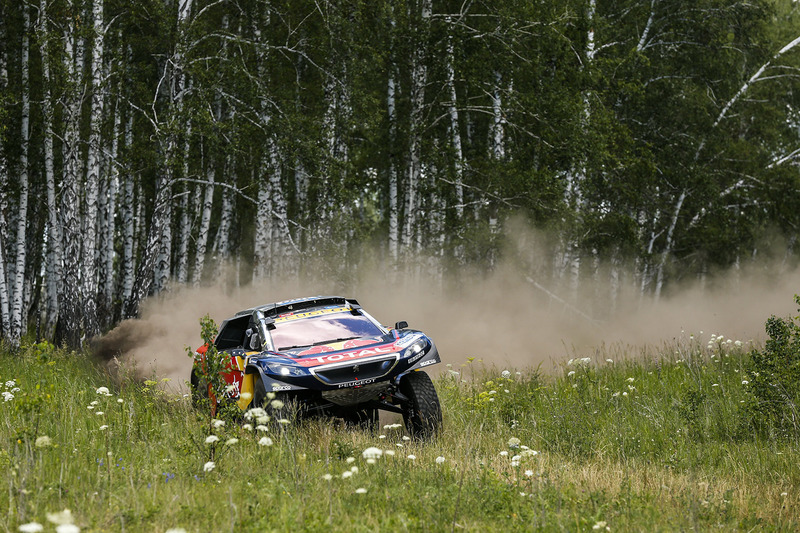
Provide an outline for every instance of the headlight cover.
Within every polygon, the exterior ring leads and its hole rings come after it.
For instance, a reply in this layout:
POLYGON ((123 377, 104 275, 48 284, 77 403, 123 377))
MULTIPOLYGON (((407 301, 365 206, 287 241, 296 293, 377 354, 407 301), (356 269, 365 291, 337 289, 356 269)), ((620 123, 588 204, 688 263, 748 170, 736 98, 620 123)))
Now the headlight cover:
POLYGON ((404 350, 402 354, 402 358, 410 358, 424 351, 427 346, 427 342, 423 339, 420 339, 404 350))
POLYGON ((265 366, 269 373, 282 377, 286 377, 293 376, 298 377, 308 375, 302 369, 296 366, 292 365, 277 363, 265 363, 265 366))

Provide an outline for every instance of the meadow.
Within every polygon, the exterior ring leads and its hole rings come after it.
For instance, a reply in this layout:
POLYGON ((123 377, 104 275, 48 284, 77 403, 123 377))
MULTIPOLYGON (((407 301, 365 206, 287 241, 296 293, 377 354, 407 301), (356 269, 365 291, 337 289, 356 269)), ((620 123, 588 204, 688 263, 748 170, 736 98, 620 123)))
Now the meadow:
POLYGON ((0 531, 514 531, 674 531, 678 530, 795 531, 800 527, 800 470, 797 438, 755 432, 752 418, 753 395, 746 368, 754 346, 724 337, 699 333, 656 347, 603 346, 560 363, 558 371, 545 373, 535 368, 497 368, 473 358, 432 371, 444 411, 444 430, 432 442, 410 441, 398 419, 385 418, 376 432, 346 428, 339 420, 325 419, 262 424, 257 420, 213 419, 183 396, 166 393, 158 380, 135 380, 125 368, 113 376, 86 354, 57 349, 48 344, 26 344, 18 351, 0 353, 0 471, 5 473, 0 498, 0 531))

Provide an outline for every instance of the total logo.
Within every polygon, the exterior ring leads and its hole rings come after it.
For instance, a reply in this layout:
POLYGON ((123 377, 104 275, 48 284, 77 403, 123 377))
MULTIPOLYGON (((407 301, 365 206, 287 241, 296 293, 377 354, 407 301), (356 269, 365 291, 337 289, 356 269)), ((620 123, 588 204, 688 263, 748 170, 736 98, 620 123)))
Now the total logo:
POLYGON ((304 366, 312 366, 362 358, 363 357, 393 353, 396 348, 391 344, 360 350, 355 350, 347 352, 337 353, 304 359, 296 361, 304 366))

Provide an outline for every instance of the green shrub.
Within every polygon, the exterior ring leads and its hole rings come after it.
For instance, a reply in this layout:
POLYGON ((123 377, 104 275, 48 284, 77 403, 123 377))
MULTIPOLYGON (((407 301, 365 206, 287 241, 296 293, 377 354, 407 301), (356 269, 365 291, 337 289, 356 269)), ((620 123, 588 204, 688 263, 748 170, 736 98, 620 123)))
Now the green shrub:
MULTIPOLYGON (((751 424, 756 431, 763 436, 797 439, 800 435, 800 421, 798 417, 797 401, 800 396, 800 327, 797 322, 800 317, 782 318, 771 316, 766 323, 766 332, 769 337, 762 351, 752 350, 747 366, 748 387, 752 395, 749 407, 751 424)), ((800 307, 800 298, 796 294, 795 301, 800 307)))

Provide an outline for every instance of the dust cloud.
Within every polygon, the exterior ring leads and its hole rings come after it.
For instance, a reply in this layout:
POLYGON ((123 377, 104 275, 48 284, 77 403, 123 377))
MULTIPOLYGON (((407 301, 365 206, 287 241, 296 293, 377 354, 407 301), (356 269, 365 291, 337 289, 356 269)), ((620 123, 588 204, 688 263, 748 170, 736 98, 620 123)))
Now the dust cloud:
POLYGON ((646 346, 654 347, 693 335, 704 343, 713 333, 737 340, 763 340, 765 320, 771 315, 788 316, 796 312, 793 296, 800 285, 800 270, 762 267, 719 274, 702 284, 692 283, 673 288, 656 302, 652 297, 641 298, 633 288, 613 300, 608 297, 608 277, 585 284, 580 296, 567 297, 545 279, 536 279, 517 262, 507 261, 489 274, 461 272, 442 281, 442 276, 428 277, 418 274, 393 274, 379 267, 357 269, 351 280, 285 279, 233 288, 225 284, 200 288, 178 287, 144 302, 140 319, 124 321, 94 344, 94 353, 107 360, 114 359, 141 378, 158 380, 169 378, 169 389, 184 393, 191 368, 189 353, 201 344, 199 319, 207 314, 219 324, 241 309, 292 298, 316 295, 340 295, 357 299, 372 316, 388 326, 405 319, 411 328, 422 330, 434 339, 445 363, 461 366, 471 356, 502 368, 550 370, 570 357, 594 356, 601 346, 623 347, 617 351, 633 358, 646 346))

